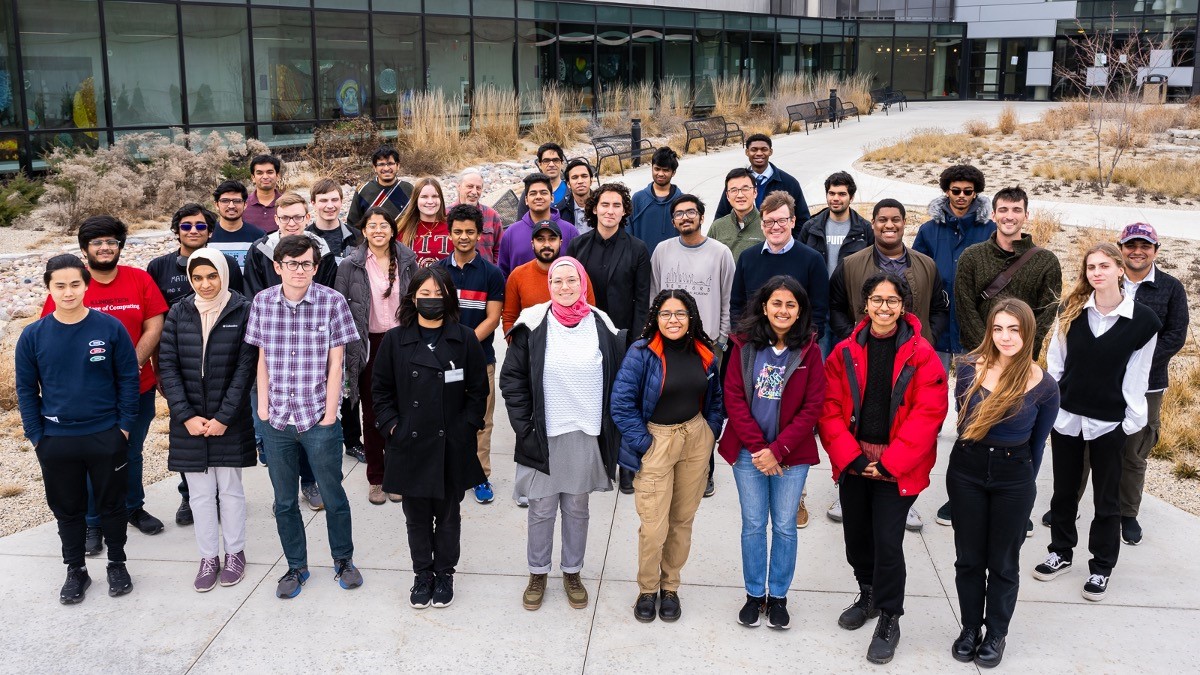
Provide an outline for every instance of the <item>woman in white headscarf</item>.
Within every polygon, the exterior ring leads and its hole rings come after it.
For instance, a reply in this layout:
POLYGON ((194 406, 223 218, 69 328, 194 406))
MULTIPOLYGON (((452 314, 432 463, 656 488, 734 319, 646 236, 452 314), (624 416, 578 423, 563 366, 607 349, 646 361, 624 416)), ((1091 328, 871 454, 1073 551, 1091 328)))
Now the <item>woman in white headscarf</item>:
POLYGON ((187 263, 188 278, 195 293, 179 301, 167 315, 159 350, 159 375, 170 410, 169 470, 182 472, 188 483, 201 562, 193 587, 199 592, 209 591, 218 583, 231 587, 244 577, 245 501, 240 469, 256 465, 249 391, 256 371, 257 349, 243 341, 251 300, 228 288, 229 272, 225 257, 220 251, 202 248, 192 254, 187 263), (222 539, 225 553, 223 565, 219 557, 222 539))

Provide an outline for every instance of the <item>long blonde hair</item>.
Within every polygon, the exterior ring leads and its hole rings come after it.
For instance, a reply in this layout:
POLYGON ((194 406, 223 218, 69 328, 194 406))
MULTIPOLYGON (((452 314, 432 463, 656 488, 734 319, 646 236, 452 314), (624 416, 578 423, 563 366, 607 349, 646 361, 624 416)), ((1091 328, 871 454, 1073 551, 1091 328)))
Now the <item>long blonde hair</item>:
POLYGON ((1036 324, 1034 313, 1028 304, 1016 298, 1005 298, 998 301, 989 312, 985 326, 985 334, 983 342, 965 358, 975 365, 975 376, 961 404, 957 424, 961 438, 973 441, 981 441, 994 426, 1009 418, 1017 412, 1025 395, 1032 364, 1035 344, 1036 324), (980 391, 988 370, 999 362, 1001 355, 992 336, 992 331, 997 317, 1001 312, 1017 318, 1019 332, 1023 343, 1018 352, 1003 369, 996 388, 977 405, 972 408, 966 404, 980 391))
POLYGON ((1093 253, 1100 253, 1112 259, 1124 275, 1125 269, 1125 263, 1120 251, 1117 246, 1109 242, 1101 242, 1088 249, 1083 257, 1077 281, 1074 287, 1060 302, 1060 312, 1057 324, 1057 330, 1061 339, 1065 339, 1068 330, 1071 324, 1082 312, 1084 306, 1094 290, 1087 276, 1087 260, 1093 253))
POLYGON ((397 227, 399 240, 407 246, 412 247, 421 219, 421 215, 417 205, 421 193, 426 186, 433 186, 438 195, 443 213, 439 221, 445 221, 444 211, 445 213, 446 203, 443 190, 439 182, 434 177, 423 177, 415 182, 409 202, 404 210, 397 219, 397 227))

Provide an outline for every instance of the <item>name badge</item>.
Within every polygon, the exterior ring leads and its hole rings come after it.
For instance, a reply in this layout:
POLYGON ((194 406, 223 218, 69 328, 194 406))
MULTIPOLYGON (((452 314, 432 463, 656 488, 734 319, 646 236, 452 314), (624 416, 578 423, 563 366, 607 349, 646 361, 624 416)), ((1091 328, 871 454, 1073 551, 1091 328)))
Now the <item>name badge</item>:
POLYGON ((463 381, 464 376, 462 367, 457 369, 454 369, 445 371, 445 375, 444 382, 449 383, 459 382, 463 381))

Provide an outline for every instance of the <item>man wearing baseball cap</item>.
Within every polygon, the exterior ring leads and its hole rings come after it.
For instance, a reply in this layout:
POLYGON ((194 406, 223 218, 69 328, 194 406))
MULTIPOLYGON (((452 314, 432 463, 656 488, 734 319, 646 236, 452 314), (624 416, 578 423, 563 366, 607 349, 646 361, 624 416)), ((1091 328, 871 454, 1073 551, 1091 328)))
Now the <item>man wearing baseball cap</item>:
MULTIPOLYGON (((1118 241, 1125 265, 1124 294, 1147 306, 1158 316, 1162 323, 1153 357, 1147 395, 1148 420, 1146 427, 1127 437, 1124 447, 1124 459, 1121 469, 1119 492, 1122 540, 1130 546, 1141 543, 1143 533, 1138 517, 1144 484, 1148 455, 1159 439, 1160 411, 1164 392, 1168 384, 1168 366, 1171 359, 1183 346, 1188 332, 1189 312, 1186 292, 1180 281, 1154 264, 1160 245, 1155 227, 1146 223, 1133 223, 1123 228, 1118 241)), ((1088 479, 1088 468, 1086 464, 1078 497, 1082 498, 1088 479)))
MULTIPOLYGON (((563 243, 563 235, 560 223, 557 219, 544 219, 533 223, 531 245, 534 259, 511 270, 506 283, 504 307, 502 315, 503 331, 507 334, 523 309, 551 300, 549 289, 548 275, 551 263, 558 257, 563 243)), ((588 284, 587 303, 595 305, 595 299, 591 284, 588 284)))

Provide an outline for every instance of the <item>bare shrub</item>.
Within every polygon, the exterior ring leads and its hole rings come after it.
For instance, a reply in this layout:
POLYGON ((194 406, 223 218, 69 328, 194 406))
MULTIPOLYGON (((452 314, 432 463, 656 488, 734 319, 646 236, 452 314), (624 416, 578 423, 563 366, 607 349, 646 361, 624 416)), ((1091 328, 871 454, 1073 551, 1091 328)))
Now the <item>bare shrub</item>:
POLYGON ((1010 105, 1004 107, 999 114, 997 121, 997 128, 1000 133, 1004 135, 1012 135, 1016 130, 1019 123, 1019 116, 1015 107, 1010 105))
POLYGON ((1061 134, 1087 122, 1089 118, 1089 113, 1086 104, 1078 102, 1069 102, 1060 106, 1044 111, 1041 117, 1042 123, 1051 130, 1061 134))
POLYGON ((522 148, 519 138, 520 102, 515 92, 504 90, 489 84, 476 89, 472 98, 470 138, 476 139, 471 141, 477 148, 473 154, 482 158, 508 158, 519 154, 522 148))
POLYGON ((732 77, 710 78, 714 102, 712 112, 713 116, 722 116, 730 120, 741 120, 746 118, 750 112, 751 102, 756 89, 748 79, 740 76, 732 77))
POLYGON ((979 142, 965 134, 949 134, 938 128, 916 129, 909 137, 897 143, 882 147, 868 148, 863 158, 866 161, 881 161, 915 163, 939 163, 947 160, 967 157, 977 154, 981 148, 979 142))
POLYGON ((973 119, 966 121, 963 125, 963 130, 972 137, 978 137, 987 136, 992 130, 990 126, 985 120, 979 119, 973 119))
POLYGON ((400 120, 396 145, 400 158, 401 171, 413 175, 438 175, 454 168, 454 164, 461 161, 460 99, 448 99, 440 88, 430 91, 413 93, 408 101, 408 115, 400 120))
POLYGON ((1057 133, 1046 124, 1042 122, 1021 125, 1017 129, 1017 134, 1020 139, 1024 141, 1049 141, 1059 137, 1061 134, 1057 133))
POLYGON ((0 498, 11 498, 23 494, 25 491, 25 487, 15 483, 0 483, 0 498))
POLYGON ((692 100, 688 85, 680 81, 674 80, 667 80, 660 83, 658 94, 658 104, 654 116, 657 122, 657 131, 659 135, 668 136, 682 132, 683 122, 691 117, 692 109, 692 100))
POLYGON ((1151 456, 1161 459, 1175 461, 1175 475, 1182 479, 1196 479, 1200 476, 1196 475, 1194 466, 1185 460, 1190 454, 1193 460, 1200 455, 1200 426, 1194 422, 1200 413, 1200 362, 1193 357, 1172 372, 1172 386, 1165 392, 1162 403, 1159 441, 1151 451, 1151 456))
POLYGON ((1037 209, 1033 212, 1025 229, 1031 236, 1035 245, 1045 247, 1064 228, 1061 219, 1055 211, 1037 209))
POLYGON ((302 155, 310 172, 316 175, 332 178, 340 183, 354 185, 370 172, 370 156, 385 140, 377 124, 370 117, 362 116, 317 127, 314 131, 313 139, 303 150, 302 155))
MULTIPOLYGON (((1119 166, 1112 176, 1112 182, 1151 193, 1160 193, 1170 197, 1200 199, 1200 160, 1193 159, 1174 158, 1140 162, 1119 166)), ((1068 182, 1081 181, 1089 183, 1098 182, 1099 171, 1095 167, 1076 162, 1043 162, 1031 167, 1031 175, 1068 182)))
POLYGON ((535 93, 527 94, 527 105, 522 107, 535 111, 534 120, 528 131, 528 139, 537 144, 548 142, 554 142, 566 147, 574 143, 587 127, 589 121, 578 112, 583 109, 583 94, 578 90, 562 88, 556 85, 550 85, 535 93))

